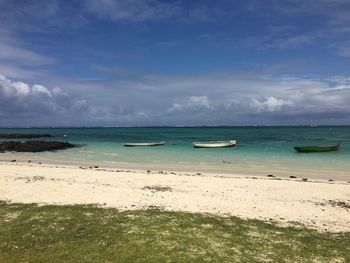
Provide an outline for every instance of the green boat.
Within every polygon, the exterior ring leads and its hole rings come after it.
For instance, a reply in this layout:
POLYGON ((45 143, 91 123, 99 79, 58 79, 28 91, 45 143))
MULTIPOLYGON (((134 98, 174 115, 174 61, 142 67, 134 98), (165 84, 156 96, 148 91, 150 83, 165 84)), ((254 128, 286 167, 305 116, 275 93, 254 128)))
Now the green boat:
POLYGON ((340 143, 332 145, 309 146, 298 146, 293 148, 298 152, 307 153, 319 152, 323 152, 338 151, 340 148, 340 143))

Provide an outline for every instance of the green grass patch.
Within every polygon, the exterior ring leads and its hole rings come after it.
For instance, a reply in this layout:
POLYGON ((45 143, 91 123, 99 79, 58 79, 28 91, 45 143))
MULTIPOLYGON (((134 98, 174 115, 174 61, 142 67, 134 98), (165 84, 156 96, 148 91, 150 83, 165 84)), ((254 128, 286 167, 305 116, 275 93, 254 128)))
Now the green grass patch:
POLYGON ((234 217, 223 217, 177 212, 168 212, 156 210, 128 211, 121 212, 115 209, 104 209, 91 206, 42 206, 23 204, 7 204, 3 202, 0 205, 0 262, 159 262, 339 262, 350 262, 350 233, 338 234, 321 233, 311 230, 290 227, 284 228, 256 220, 244 220, 234 217))

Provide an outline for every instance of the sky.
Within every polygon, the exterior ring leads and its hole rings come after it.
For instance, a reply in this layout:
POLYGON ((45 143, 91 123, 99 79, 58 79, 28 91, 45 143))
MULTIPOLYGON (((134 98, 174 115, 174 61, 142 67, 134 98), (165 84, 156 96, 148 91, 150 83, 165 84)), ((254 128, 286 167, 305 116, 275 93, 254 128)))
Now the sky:
POLYGON ((0 0, 0 91, 0 127, 51 126, 145 126, 222 125, 300 125, 321 124, 350 125, 350 0, 344 0, 173 0, 0 0))

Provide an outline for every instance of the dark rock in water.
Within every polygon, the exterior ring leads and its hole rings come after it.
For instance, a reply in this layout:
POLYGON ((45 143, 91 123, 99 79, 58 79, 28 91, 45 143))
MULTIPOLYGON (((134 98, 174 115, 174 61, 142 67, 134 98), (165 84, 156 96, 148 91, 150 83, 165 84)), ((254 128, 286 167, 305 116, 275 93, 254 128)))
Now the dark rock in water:
POLYGON ((0 138, 3 139, 26 139, 41 138, 45 137, 49 138, 54 136, 47 134, 0 134, 0 138))
POLYGON ((294 179, 298 177, 295 176, 290 176, 290 178, 294 179))
POLYGON ((304 182, 307 182, 308 180, 308 178, 302 178, 303 183, 304 182))
POLYGON ((12 160, 9 162, 16 162, 16 160, 12 160))
POLYGON ((12 151, 19 152, 35 152, 52 151, 66 149, 75 147, 77 146, 66 142, 46 141, 30 141, 22 142, 6 141, 4 142, 0 142, 0 152, 12 151))
POLYGON ((270 174, 268 175, 266 176, 268 177, 272 177, 270 178, 276 177, 274 175, 270 174))
POLYGON ((95 166, 97 165, 93 166, 95 168, 99 168, 99 166, 95 166))

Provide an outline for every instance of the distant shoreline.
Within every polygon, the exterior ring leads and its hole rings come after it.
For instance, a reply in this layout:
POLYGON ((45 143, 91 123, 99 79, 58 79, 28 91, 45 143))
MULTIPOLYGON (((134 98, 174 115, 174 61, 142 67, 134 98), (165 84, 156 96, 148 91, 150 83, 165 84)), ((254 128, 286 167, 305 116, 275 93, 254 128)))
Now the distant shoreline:
POLYGON ((164 126, 160 125, 150 126, 6 126, 0 127, 0 129, 87 129, 110 128, 271 128, 286 128, 290 127, 297 128, 299 127, 304 128, 316 128, 339 127, 350 127, 350 124, 309 124, 291 125, 288 124, 284 125, 184 125, 164 126))

